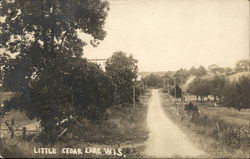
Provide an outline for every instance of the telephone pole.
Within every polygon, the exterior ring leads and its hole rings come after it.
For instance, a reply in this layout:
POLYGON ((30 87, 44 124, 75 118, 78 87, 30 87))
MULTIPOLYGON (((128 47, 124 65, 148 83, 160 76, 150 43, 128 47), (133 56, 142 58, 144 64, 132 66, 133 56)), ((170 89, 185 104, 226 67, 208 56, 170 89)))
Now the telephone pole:
POLYGON ((181 85, 180 83, 181 91, 181 102, 183 99, 183 95, 182 82, 182 78, 181 81, 181 85))
POLYGON ((176 98, 176 78, 174 78, 174 90, 175 100, 176 98))
POLYGON ((136 79, 134 78, 132 79, 133 83, 132 94, 133 105, 134 109, 136 105, 135 100, 135 92, 136 94, 135 89, 136 79))
POLYGON ((136 105, 135 102, 135 85, 133 85, 133 105, 134 109, 136 105))
POLYGON ((166 79, 164 76, 163 81, 163 89, 165 89, 165 85, 166 79))

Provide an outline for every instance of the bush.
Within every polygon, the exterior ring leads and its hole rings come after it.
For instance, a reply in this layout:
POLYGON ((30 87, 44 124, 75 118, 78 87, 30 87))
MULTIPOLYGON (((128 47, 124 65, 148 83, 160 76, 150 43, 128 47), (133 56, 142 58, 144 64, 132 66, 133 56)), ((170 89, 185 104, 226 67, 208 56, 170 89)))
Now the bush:
POLYGON ((198 107, 191 102, 190 103, 185 105, 185 111, 187 112, 188 116, 192 116, 193 119, 194 117, 199 115, 198 107))

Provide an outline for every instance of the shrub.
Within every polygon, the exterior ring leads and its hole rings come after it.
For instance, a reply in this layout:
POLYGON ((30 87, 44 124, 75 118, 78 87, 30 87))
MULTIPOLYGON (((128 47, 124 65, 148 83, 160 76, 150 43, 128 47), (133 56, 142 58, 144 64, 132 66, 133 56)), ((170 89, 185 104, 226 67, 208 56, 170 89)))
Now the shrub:
POLYGON ((198 107, 191 102, 190 103, 185 105, 185 110, 188 115, 188 116, 192 116, 193 119, 194 117, 199 115, 198 107))

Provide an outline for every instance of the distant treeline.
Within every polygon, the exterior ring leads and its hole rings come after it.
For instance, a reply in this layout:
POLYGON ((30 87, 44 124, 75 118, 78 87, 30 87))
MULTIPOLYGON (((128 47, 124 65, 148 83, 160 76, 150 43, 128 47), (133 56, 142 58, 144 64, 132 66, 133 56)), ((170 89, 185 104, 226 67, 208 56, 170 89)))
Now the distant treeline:
POLYGON ((145 84, 150 87, 164 88, 163 92, 168 92, 169 94, 178 98, 182 98, 183 94, 188 93, 195 95, 197 98, 197 100, 204 101, 205 97, 208 101, 210 95, 214 97, 214 100, 219 100, 219 102, 224 102, 225 105, 239 109, 244 108, 250 108, 250 75, 245 76, 241 77, 237 80, 230 80, 229 77, 241 72, 250 72, 250 64, 249 60, 241 60, 236 63, 234 68, 227 67, 225 68, 220 67, 214 64, 209 66, 207 69, 205 67, 201 66, 197 68, 192 67, 188 70, 182 68, 176 71, 168 71, 164 76, 160 76, 153 73, 147 76, 142 79, 145 84))

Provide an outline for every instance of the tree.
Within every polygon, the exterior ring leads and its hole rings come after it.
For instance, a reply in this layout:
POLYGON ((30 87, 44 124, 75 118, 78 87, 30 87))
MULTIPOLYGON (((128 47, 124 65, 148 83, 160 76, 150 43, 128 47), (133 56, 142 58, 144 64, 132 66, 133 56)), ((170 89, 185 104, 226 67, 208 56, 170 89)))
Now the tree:
POLYGON ((195 75, 196 73, 196 69, 193 65, 189 70, 189 74, 191 75, 195 75))
POLYGON ((196 78, 189 84, 188 88, 188 92, 189 92, 196 96, 197 97, 197 101, 198 101, 198 97, 200 97, 201 101, 203 101, 205 96, 206 97, 209 99, 208 97, 211 93, 211 86, 208 80, 209 79, 201 78, 196 78))
POLYGON ((4 67, 4 84, 8 86, 11 90, 15 92, 15 96, 6 104, 11 108, 16 108, 22 110, 31 118, 35 118, 39 120, 43 129, 43 133, 51 139, 51 136, 55 135, 58 127, 61 128, 60 124, 61 119, 68 118, 69 121, 77 121, 83 115, 92 120, 98 119, 108 106, 112 103, 107 94, 112 98, 112 92, 108 92, 107 87, 112 90, 112 84, 99 67, 87 62, 81 58, 83 52, 83 48, 87 43, 81 40, 78 36, 81 31, 92 36, 91 44, 96 45, 99 41, 104 39, 105 35, 103 28, 109 7, 108 1, 94 0, 79 1, 67 0, 38 0, 34 1, 26 0, 1 0, 0 17, 5 20, 0 24, 0 48, 3 48, 6 53, 17 53, 16 58, 8 60, 4 67), (95 92, 104 92, 102 93, 92 93, 95 92), (95 85, 99 86, 98 89, 95 85))
POLYGON ((195 75, 201 77, 199 76, 203 76, 207 74, 207 72, 204 66, 199 66, 199 67, 196 71, 195 75))
POLYGON ((223 69, 217 65, 215 64, 213 64, 209 66, 208 69, 211 73, 222 73, 223 71, 223 69))
POLYGON ((180 68, 182 69, 177 70, 174 75, 175 80, 176 78, 176 83, 182 85, 180 84, 185 83, 190 74, 189 73, 186 69, 180 68))
POLYGON ((235 67, 235 71, 238 72, 249 71, 250 69, 250 61, 248 60, 241 60, 237 62, 235 67))
MULTIPOLYGON (((82 47, 87 43, 78 38, 78 33, 83 32, 92 36, 93 38, 91 43, 96 44, 98 40, 102 40, 105 36, 105 32, 103 28, 109 7, 109 5, 107 1, 96 0, 90 1, 56 0, 38 0, 34 1, 24 0, 17 1, 7 0, 2 0, 0 4, 1 5, 0 16, 4 19, 4 22, 0 23, 0 48, 4 48, 5 52, 17 53, 16 59, 11 64, 10 70, 6 71, 15 71, 17 72, 12 74, 15 81, 20 80, 20 84, 26 84, 31 81, 31 77, 34 73, 38 74, 49 65, 51 65, 51 59, 57 56, 80 57, 83 51, 82 47), (15 78, 15 73, 19 77, 15 78)), ((18 88, 13 91, 20 91, 20 88, 18 88)))
POLYGON ((159 88, 163 86, 163 79, 158 75, 151 73, 151 74, 145 77, 146 82, 147 80, 147 84, 150 88, 151 87, 159 88))
POLYGON ((223 94, 224 96, 224 101, 226 105, 227 106, 232 107, 239 110, 239 111, 243 108, 250 108, 250 76, 241 76, 238 81, 234 81, 226 84, 223 94))
POLYGON ((97 64, 89 63, 85 59, 77 58, 66 59, 62 57, 56 57, 53 61, 54 65, 49 65, 49 70, 45 70, 40 77, 35 79, 30 83, 30 87, 21 93, 15 94, 17 95, 5 104, 8 110, 8 107, 21 110, 31 119, 35 119, 39 120, 47 139, 52 142, 56 139, 55 135, 64 128, 76 125, 81 122, 81 119, 85 118, 92 121, 98 121, 104 117, 106 109, 107 109, 113 105, 114 95, 114 86, 111 79, 107 76, 97 64), (68 126, 60 122, 66 119, 68 126))
POLYGON ((131 55, 127 56, 125 52, 120 51, 116 51, 106 62, 106 64, 105 68, 107 75, 111 77, 114 84, 115 84, 117 97, 116 102, 118 104, 129 102, 131 103, 133 101, 132 96, 134 81, 136 80, 137 76, 138 69, 137 64, 137 60, 132 57, 134 56, 131 55))
POLYGON ((174 86, 173 87, 170 92, 171 96, 176 97, 178 100, 178 98, 182 99, 183 96, 181 95, 183 95, 182 90, 178 84, 177 84, 174 86))
POLYGON ((221 100, 223 96, 223 94, 224 88, 227 82, 226 77, 221 75, 216 75, 210 80, 209 81, 210 85, 211 83, 211 95, 215 96, 214 97, 214 99, 215 101, 217 96, 218 97, 220 101, 221 101, 221 100))
POLYGON ((224 71, 226 75, 231 75, 233 73, 233 69, 230 67, 226 67, 225 66, 224 71))
POLYGON ((165 78, 166 83, 170 86, 170 85, 174 85, 174 72, 170 71, 169 71, 161 78, 165 78))

